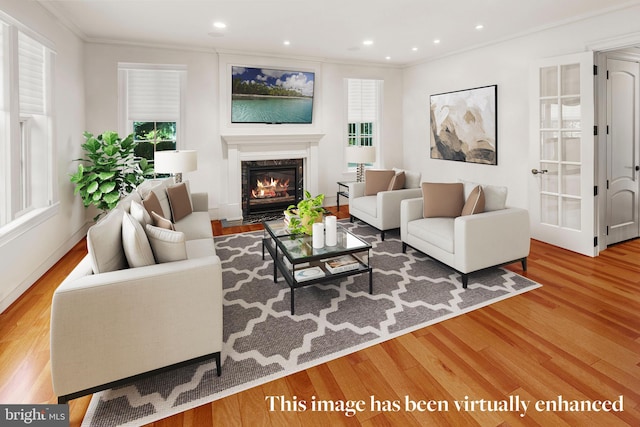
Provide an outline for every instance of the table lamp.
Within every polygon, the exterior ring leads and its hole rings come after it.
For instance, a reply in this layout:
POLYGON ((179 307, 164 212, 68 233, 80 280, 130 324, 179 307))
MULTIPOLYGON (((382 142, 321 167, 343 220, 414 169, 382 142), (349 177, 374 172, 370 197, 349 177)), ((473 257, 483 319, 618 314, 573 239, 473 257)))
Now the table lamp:
POLYGON ((348 146, 346 152, 346 158, 348 163, 357 163, 357 182, 361 182, 364 181, 364 167, 366 163, 371 163, 375 162, 376 154, 375 147, 371 146, 348 146))
POLYGON ((197 170, 197 152, 194 150, 168 150, 166 151, 158 151, 155 153, 154 164, 154 169, 156 173, 170 173, 174 174, 176 183, 182 182, 182 173, 197 170))

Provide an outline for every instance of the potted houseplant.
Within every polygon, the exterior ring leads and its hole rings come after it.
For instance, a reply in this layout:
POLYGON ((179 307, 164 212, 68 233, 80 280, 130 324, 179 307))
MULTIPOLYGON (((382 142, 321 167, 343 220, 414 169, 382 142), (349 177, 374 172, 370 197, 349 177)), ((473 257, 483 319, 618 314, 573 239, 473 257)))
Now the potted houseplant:
POLYGON ((314 197, 309 192, 305 190, 303 199, 298 202, 297 205, 290 205, 285 212, 285 215, 288 219, 289 228, 292 233, 297 234, 305 233, 311 235, 313 223, 322 221, 324 210, 322 206, 324 198, 324 194, 320 194, 314 197))
POLYGON ((144 180, 145 176, 153 173, 153 168, 145 158, 136 159, 134 155, 136 144, 132 133, 123 139, 116 132, 108 131, 96 136, 88 132, 84 133, 85 143, 82 145, 86 158, 77 159, 80 163, 75 173, 71 175, 70 181, 75 184, 74 194, 80 194, 85 207, 92 205, 96 206, 101 212, 93 219, 96 220, 103 214, 115 207, 121 197, 131 192, 144 180))

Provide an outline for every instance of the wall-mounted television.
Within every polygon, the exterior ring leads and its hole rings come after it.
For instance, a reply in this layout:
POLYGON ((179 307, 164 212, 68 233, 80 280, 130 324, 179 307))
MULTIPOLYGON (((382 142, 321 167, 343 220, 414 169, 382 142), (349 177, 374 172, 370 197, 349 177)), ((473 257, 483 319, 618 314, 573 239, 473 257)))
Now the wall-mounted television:
POLYGON ((312 72, 232 66, 232 82, 231 123, 303 124, 312 124, 315 73, 312 72))

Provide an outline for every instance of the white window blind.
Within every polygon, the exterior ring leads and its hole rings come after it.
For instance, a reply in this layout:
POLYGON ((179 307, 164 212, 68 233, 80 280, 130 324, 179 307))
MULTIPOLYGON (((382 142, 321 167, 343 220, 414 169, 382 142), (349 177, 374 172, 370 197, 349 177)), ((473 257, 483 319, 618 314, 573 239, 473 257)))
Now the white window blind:
POLYGON ((21 32, 18 32, 18 42, 19 96, 20 114, 45 115, 45 91, 46 87, 45 82, 45 47, 40 43, 21 32))
POLYGON ((131 121, 178 121, 180 114, 180 71, 168 70, 130 69, 127 72, 127 119, 131 121))
POLYGON ((352 123, 363 122, 373 122, 377 121, 378 113, 379 85, 379 81, 375 80, 352 79, 348 79, 348 122, 352 123))

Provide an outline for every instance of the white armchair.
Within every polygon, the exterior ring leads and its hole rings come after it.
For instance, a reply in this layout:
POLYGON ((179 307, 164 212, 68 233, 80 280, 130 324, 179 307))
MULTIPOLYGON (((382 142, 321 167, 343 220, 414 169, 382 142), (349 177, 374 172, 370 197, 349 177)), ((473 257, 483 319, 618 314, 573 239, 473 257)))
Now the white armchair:
POLYGON ((529 213, 526 209, 506 207, 502 209, 453 218, 443 217, 423 218, 423 197, 401 201, 401 223, 400 227, 403 254, 409 246, 451 267, 461 274, 463 287, 467 287, 469 274, 486 268, 520 261, 525 272, 527 268, 526 262, 530 247, 529 213))
POLYGON ((404 188, 393 190, 380 191, 373 195, 365 195, 365 182, 357 182, 349 184, 349 211, 352 223, 355 218, 367 223, 381 232, 381 238, 384 242, 385 235, 385 231, 400 228, 400 204, 402 200, 418 197, 421 195, 420 182, 421 174, 404 171, 406 176, 405 181, 404 188))

